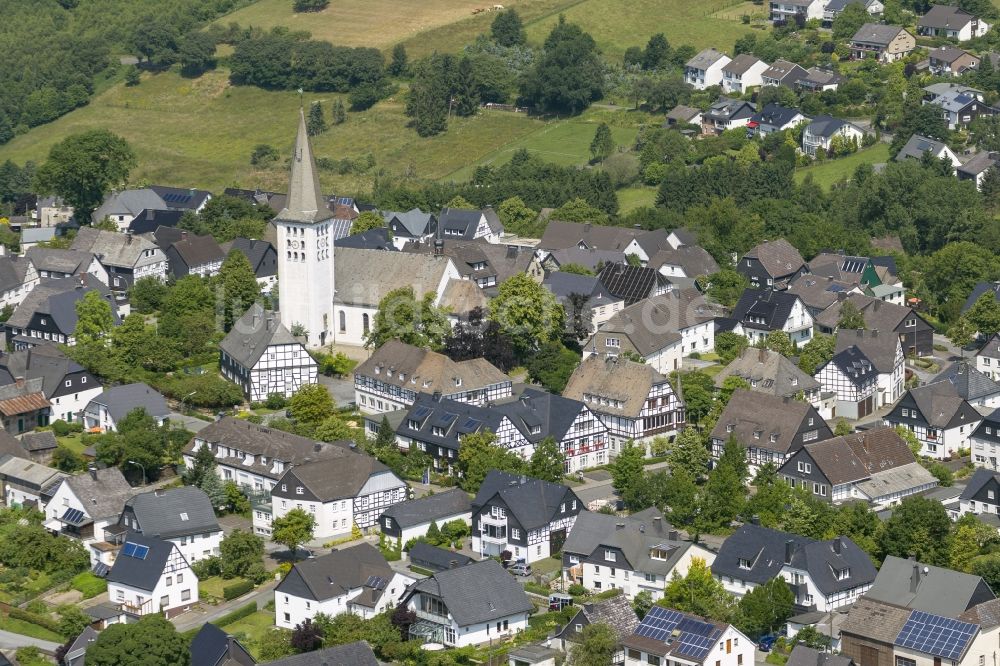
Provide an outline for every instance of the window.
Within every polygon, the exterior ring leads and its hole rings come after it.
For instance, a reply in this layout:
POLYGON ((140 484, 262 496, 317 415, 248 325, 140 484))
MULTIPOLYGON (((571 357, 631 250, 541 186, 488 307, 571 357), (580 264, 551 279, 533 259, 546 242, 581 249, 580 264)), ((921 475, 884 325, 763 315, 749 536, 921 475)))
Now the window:
POLYGON ((605 561, 616 562, 616 553, 612 550, 605 549, 604 556, 605 561))
POLYGON ((124 601, 125 598, 124 591, 120 589, 119 589, 117 590, 116 591, 116 601, 120 601, 118 602, 124 601))
POLYGON ((176 576, 176 582, 179 584, 183 582, 183 575, 182 573, 178 573, 176 576))
POLYGON ((65 386, 68 387, 70 387, 72 384, 71 380, 66 380, 65 382, 65 386))
POLYGON ((911 318, 913 319, 908 319, 906 322, 906 326, 909 327, 915 327, 916 325, 916 318, 911 318))
POLYGON ((169 607, 169 595, 163 595, 160 600, 160 608, 163 609, 169 607))
POLYGON ((281 484, 281 491, 285 492, 286 490, 287 492, 287 485, 285 484, 281 484))
POLYGON ((991 500, 995 499, 995 492, 992 490, 988 490, 987 493, 987 498, 991 500))
POLYGON ((809 463, 804 463, 804 472, 807 474, 811 473, 811 464, 809 463))
POLYGON ((301 495, 304 494, 304 488, 300 486, 297 486, 295 491, 297 495, 301 495))
POLYGON ((740 569, 750 570, 752 566, 751 561, 748 559, 743 558, 739 558, 738 563, 740 569))
POLYGON ((166 586, 171 586, 173 582, 173 577, 171 576, 167 576, 166 579, 166 586))
POLYGON ((895 662, 896 666, 916 666, 916 660, 907 658, 900 656, 896 656, 895 662))
POLYGON ((804 464, 802 461, 798 461, 797 466, 797 471, 802 472, 804 472, 804 464))
POLYGON ((191 593, 190 589, 186 589, 181 591, 181 601, 189 601, 191 598, 191 593))
POLYGON ((654 655, 647 655, 647 663, 651 666, 660 666, 661 662, 661 657, 654 655))
POLYGON ((563 503, 560 506, 560 513, 565 513, 566 511, 566 505, 567 504, 563 503))
POLYGON ((850 578, 850 568, 846 568, 838 571, 838 580, 845 580, 850 578))
POLYGON ((907 408, 902 408, 901 413, 903 417, 909 417, 909 409, 907 408))
POLYGON ((520 533, 519 529, 515 528, 511 528, 511 538, 515 540, 519 540, 520 538, 520 533))
POLYGON ((605 343, 605 347, 620 348, 620 339, 616 338, 606 338, 605 343))
POLYGON ((572 500, 571 505, 572 510, 576 510, 577 508, 577 500, 573 499, 575 500, 572 500))

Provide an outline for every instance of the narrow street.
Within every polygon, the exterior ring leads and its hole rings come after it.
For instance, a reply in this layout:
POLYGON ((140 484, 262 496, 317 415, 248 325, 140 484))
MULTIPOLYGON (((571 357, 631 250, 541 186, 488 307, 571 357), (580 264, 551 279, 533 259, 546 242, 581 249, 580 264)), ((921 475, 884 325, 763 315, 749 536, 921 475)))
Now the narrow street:
POLYGON ((255 601, 259 610, 272 600, 277 581, 271 580, 243 597, 214 606, 198 605, 193 610, 175 617, 171 621, 179 632, 183 632, 195 628, 229 613, 238 608, 255 601))

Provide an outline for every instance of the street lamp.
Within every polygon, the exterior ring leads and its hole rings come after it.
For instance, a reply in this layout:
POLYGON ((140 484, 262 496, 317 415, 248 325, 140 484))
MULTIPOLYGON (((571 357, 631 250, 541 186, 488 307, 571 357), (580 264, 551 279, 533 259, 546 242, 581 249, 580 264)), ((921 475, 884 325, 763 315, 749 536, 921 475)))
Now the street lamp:
POLYGON ((182 397, 181 402, 181 414, 184 415, 184 408, 186 400, 197 393, 197 390, 195 390, 186 395, 182 397))
POLYGON ((142 471, 142 475, 143 481, 142 485, 145 486, 146 484, 146 474, 144 466, 136 461, 132 460, 128 460, 127 462, 140 467, 142 471))

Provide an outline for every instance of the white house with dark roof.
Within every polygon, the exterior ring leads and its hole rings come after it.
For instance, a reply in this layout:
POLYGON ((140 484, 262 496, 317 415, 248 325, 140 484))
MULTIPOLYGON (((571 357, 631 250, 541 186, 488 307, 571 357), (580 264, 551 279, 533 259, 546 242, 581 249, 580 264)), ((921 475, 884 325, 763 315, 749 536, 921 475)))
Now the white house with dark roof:
POLYGON ((968 480, 967 484, 959 496, 959 515, 972 514, 989 514, 1000 515, 1000 474, 994 469, 983 467, 978 467, 975 472, 968 480))
POLYGON ((754 87, 762 86, 762 73, 769 68, 769 64, 750 54, 739 54, 722 68, 723 76, 722 85, 724 93, 737 94, 742 94, 754 87))
POLYGON ((967 159, 960 166, 956 167, 956 175, 959 180, 973 180, 976 184, 977 189, 981 189, 983 181, 988 171, 996 167, 1000 162, 1000 153, 989 151, 979 151, 967 159))
POLYGON ((408 498, 408 487, 390 469, 373 457, 360 452, 348 451, 347 455, 299 464, 285 471, 271 490, 271 507, 273 519, 281 518, 293 509, 302 509, 315 518, 314 539, 329 539, 351 534, 355 525, 362 530, 373 528, 384 511, 408 498))
POLYGON ((903 427, 913 432, 922 445, 921 454, 937 459, 946 459, 957 450, 970 447, 970 439, 984 417, 959 395, 954 384, 948 381, 938 381, 909 389, 883 418, 885 424, 894 427, 903 427))
POLYGON ((48 279, 35 286, 16 307, 4 327, 15 349, 26 349, 47 342, 51 342, 73 346, 75 342, 75 331, 77 322, 76 303, 94 290, 109 301, 115 326, 120 323, 118 308, 107 287, 88 273, 78 279, 48 279))
POLYGON ((709 48, 700 52, 685 64, 685 82, 699 90, 712 86, 721 85, 723 78, 723 69, 732 59, 725 54, 713 48, 709 48))
POLYGON ((278 313, 265 310, 255 302, 234 324, 232 328, 220 344, 220 369, 224 377, 240 385, 245 397, 252 402, 266 400, 270 394, 279 394, 287 399, 304 386, 318 382, 318 364, 301 343, 282 324, 278 313))
POLYGON ((721 134, 728 130, 747 126, 756 111, 756 106, 752 103, 744 100, 721 97, 709 107, 702 117, 702 131, 706 134, 721 134))
POLYGON ((277 282, 277 253, 273 245, 266 240, 258 239, 237 238, 221 245, 226 257, 234 250, 245 255, 254 271, 260 288, 265 291, 272 289, 277 282))
POLYGON ((815 156, 819 150, 830 151, 834 144, 834 138, 839 137, 846 141, 855 143, 856 147, 860 147, 865 135, 864 129, 850 122, 838 119, 828 115, 816 116, 804 129, 802 136, 802 150, 806 155, 815 156))
POLYGON ((460 520, 471 526, 471 500, 468 494, 456 487, 445 491, 415 499, 411 499, 395 504, 382 512, 378 520, 379 528, 390 543, 399 548, 411 540, 426 535, 432 523, 436 523, 440 527, 449 522, 460 520))
POLYGON ((96 256, 108 274, 108 286, 115 292, 126 291, 135 281, 147 277, 154 278, 162 281, 166 280, 168 264, 166 257, 157 245, 150 239, 128 233, 123 234, 115 232, 84 227, 77 232, 70 249, 92 253, 96 256))
POLYGON ((770 15, 772 22, 782 22, 793 23, 799 20, 805 21, 822 19, 824 14, 824 0, 770 0, 770 15))
POLYGON ((959 41, 967 41, 984 35, 990 30, 990 24, 971 13, 957 6, 941 5, 932 5, 927 12, 917 20, 917 31, 919 35, 930 37, 942 37, 959 41))
POLYGON ((732 313, 732 319, 739 323, 745 335, 751 344, 764 340, 771 331, 784 331, 793 342, 800 345, 812 340, 814 320, 801 298, 787 291, 776 291, 769 289, 746 289, 734 307, 732 313))
POLYGON ((530 564, 561 550, 578 514, 586 509, 573 491, 566 486, 528 477, 492 470, 487 475, 472 503, 472 550, 484 557, 498 556, 506 552, 513 561, 521 559, 530 564))
POLYGON ((84 427, 92 431, 108 432, 116 430, 118 423, 136 409, 144 409, 160 426, 166 421, 171 413, 164 396, 144 383, 139 382, 106 389, 87 404, 83 412, 84 427))
POLYGON ((154 237, 167 259, 169 272, 175 279, 192 274, 207 278, 218 274, 226 255, 216 240, 210 235, 201 236, 169 227, 161 227, 156 230, 154 237))
POLYGON ((171 618, 190 609, 199 599, 198 578, 176 544, 159 539, 130 533, 126 538, 116 559, 107 574, 109 601, 118 606, 128 615, 135 618, 162 612, 167 618, 171 618))
POLYGON ((40 281, 39 273, 33 262, 28 258, 0 256, 0 308, 10 306, 17 307, 40 281))
POLYGON ((994 380, 1000 380, 1000 334, 993 334, 979 350, 976 354, 975 359, 976 360, 975 367, 980 372, 994 380))
POLYGON ((488 218, 485 210, 475 210, 444 207, 438 216, 437 239, 459 239, 470 240, 482 238, 489 243, 499 243, 503 228, 495 214, 491 216, 492 220, 488 218))
POLYGON ((633 633, 622 641, 624 652, 624 666, 650 666, 656 664, 676 664, 686 666, 743 666, 753 662, 756 646, 748 637, 729 624, 654 605, 633 633))
POLYGON ((394 211, 386 211, 382 213, 386 226, 392 233, 392 242, 399 250, 408 242, 428 240, 434 237, 437 232, 438 220, 434 214, 421 212, 417 207, 406 212, 394 211))
POLYGON ((199 488, 192 486, 182 487, 137 494, 126 501, 118 520, 118 526, 125 532, 132 532, 169 541, 175 545, 189 563, 220 554, 220 546, 223 534, 208 495, 199 488))
POLYGON ((808 71, 795 63, 786 60, 778 59, 769 68, 762 73, 762 86, 782 86, 790 88, 794 88, 799 80, 808 76, 808 71))
POLYGON ((951 569, 922 563, 911 558, 906 559, 890 555, 883 560, 872 586, 864 596, 868 599, 910 610, 916 610, 954 618, 982 603, 995 600, 996 596, 981 576, 961 572, 951 569))
POLYGON ((487 560, 436 573, 430 577, 419 580, 408 588, 400 603, 416 613, 417 621, 408 628, 410 637, 418 640, 441 643, 448 647, 461 647, 506 639, 527 628, 529 615, 535 610, 520 583, 495 560, 487 560))
POLYGON ((954 167, 961 166, 961 161, 945 142, 913 134, 894 159, 899 162, 908 159, 921 160, 928 151, 934 158, 947 160, 954 167))
POLYGON ((765 106, 750 118, 747 126, 761 136, 765 136, 772 133, 792 128, 802 122, 807 120, 806 116, 796 109, 785 107, 778 104, 772 103, 765 106))
POLYGON ((806 264, 798 250, 782 237, 774 240, 760 243, 746 252, 737 264, 736 270, 748 278, 751 288, 783 289, 787 282, 805 270, 806 264))
POLYGON ((736 377, 746 382, 751 390, 785 398, 793 398, 801 396, 827 418, 826 411, 832 418, 832 404, 820 391, 821 383, 805 373, 790 360, 779 353, 761 348, 748 347, 715 377, 715 386, 721 389, 728 377, 736 377))
POLYGON ((87 252, 67 249, 32 247, 26 251, 25 256, 33 265, 40 279, 48 278, 57 279, 76 277, 89 273, 107 286, 108 280, 108 274, 94 254, 87 252))
POLYGON ((873 16, 881 16, 884 11, 884 4, 879 0, 829 0, 825 3, 823 20, 825 24, 830 23, 845 10, 848 5, 853 4, 857 4, 862 5, 869 14, 873 16))
POLYGON ((756 587, 780 576, 788 583, 795 597, 795 606, 811 610, 826 611, 850 605, 871 588, 877 571, 869 556, 847 536, 841 536, 823 541, 747 523, 724 541, 711 567, 713 574, 730 593, 742 596, 756 587))
POLYGON ((583 512, 578 516, 562 550, 562 577, 565 584, 579 584, 596 593, 619 588, 627 598, 632 599, 641 592, 649 592, 654 600, 661 598, 665 587, 674 574, 685 577, 694 558, 700 559, 710 566, 716 555, 704 547, 681 539, 677 531, 672 529, 657 509, 649 509, 633 516, 623 517, 599 513, 583 512))
POLYGON ((93 213, 91 217, 92 222, 100 222, 106 218, 117 224, 121 232, 127 230, 131 222, 143 211, 148 209, 157 210, 167 210, 167 205, 160 195, 150 188, 142 188, 110 193, 103 202, 93 213))
POLYGON ((857 346, 851 345, 835 353, 832 358, 817 369, 815 377, 821 383, 823 391, 836 393, 837 401, 835 416, 856 420, 870 415, 877 407, 878 373, 870 359, 857 346))
POLYGON ((371 544, 363 543, 296 563, 274 590, 275 625, 289 630, 320 613, 333 617, 342 613, 350 613, 368 619, 397 604, 414 579, 393 570, 379 551, 371 544))
POLYGON ((0 356, 0 385, 16 383, 17 378, 32 379, 41 379, 43 393, 50 403, 51 419, 69 422, 82 422, 85 407, 104 390, 98 378, 69 358, 54 344, 45 344, 0 356))

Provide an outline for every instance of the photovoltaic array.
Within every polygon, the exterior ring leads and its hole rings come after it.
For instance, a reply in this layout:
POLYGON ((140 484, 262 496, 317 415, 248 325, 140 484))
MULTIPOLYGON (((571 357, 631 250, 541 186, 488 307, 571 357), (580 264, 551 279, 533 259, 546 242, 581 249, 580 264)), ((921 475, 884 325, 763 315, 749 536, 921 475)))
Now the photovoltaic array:
POLYGON ((895 645, 946 659, 959 659, 979 629, 977 625, 919 611, 912 611, 907 621, 895 641, 895 645))
POLYGON ((713 624, 697 620, 677 611, 654 606, 643 619, 635 633, 669 645, 676 645, 673 651, 699 661, 705 657, 721 635, 722 631, 713 624))

